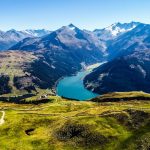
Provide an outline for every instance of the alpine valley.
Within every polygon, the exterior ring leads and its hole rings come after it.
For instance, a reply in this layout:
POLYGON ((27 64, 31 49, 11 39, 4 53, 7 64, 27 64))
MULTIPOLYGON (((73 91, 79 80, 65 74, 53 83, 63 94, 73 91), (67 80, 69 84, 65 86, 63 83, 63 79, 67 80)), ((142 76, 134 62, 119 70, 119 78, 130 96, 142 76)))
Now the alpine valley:
MULTIPOLYGON (((38 92, 38 89, 47 89, 49 88, 54 89, 57 81, 61 78, 65 76, 69 76, 74 74, 84 68, 85 66, 100 62, 106 61, 117 58, 118 59, 120 55, 124 54, 125 56, 132 51, 136 51, 136 55, 132 54, 132 56, 140 56, 143 58, 141 53, 141 46, 143 46, 142 51, 148 50, 148 36, 149 26, 141 23, 135 22, 121 24, 121 23, 114 24, 104 29, 97 29, 93 31, 82 30, 72 24, 64 26, 57 30, 52 32, 45 30, 29 30, 21 31, 11 30, 1 35, 4 43, 11 42, 13 38, 15 44, 11 47, 8 43, 9 50, 5 49, 1 52, 1 66, 3 66, 1 70, 1 77, 4 81, 0 88, 2 87, 1 94, 17 93, 16 92, 21 94, 38 92), (146 41, 142 44, 141 38, 146 41), (127 40, 130 38, 131 40, 127 40)), ((93 73, 86 77, 84 81, 87 88, 92 90, 96 89, 95 85, 101 86, 101 84, 94 83, 89 76, 94 76, 94 80, 99 80, 102 75, 99 72, 98 76, 93 75, 93 73)), ((141 70, 141 78, 143 78, 143 71, 146 75, 146 72, 141 65, 136 62, 139 69, 139 73, 141 70)), ((118 82, 113 88, 111 83, 111 87, 107 86, 106 88, 106 92, 109 92, 107 89, 111 88, 110 92, 113 91, 117 90, 115 86, 121 85, 118 82)), ((115 82, 115 79, 119 82, 119 78, 113 78, 113 82, 115 82)), ((130 90, 139 90, 135 86, 133 89, 131 88, 130 90)), ((129 85, 125 85, 128 87, 123 91, 127 90, 128 92, 129 85)), ((133 66, 132 71, 135 67, 134 64, 130 64, 133 66)), ((99 93, 101 93, 101 91, 94 90, 99 93)), ((146 57, 148 57, 148 53, 146 53, 146 57)), ((112 70, 117 74, 116 70, 112 70)), ((115 63, 116 66, 119 63, 115 63)), ((103 74, 109 74, 107 72, 103 74)), ((99 89, 103 90, 103 87, 99 89)), ((131 85, 132 82, 129 81, 131 85)), ((142 61, 138 58, 138 60, 142 61)), ((100 80, 101 82, 104 80, 100 80)), ((123 90, 119 88, 121 91, 123 90)))
MULTIPOLYGON (((7 31, 0 31, 0 150, 74 150, 146 150, 150 149, 150 54, 150 25, 138 22, 122 23, 117 22, 103 29, 96 29, 92 31, 81 29, 72 24, 61 27, 55 31, 51 31, 43 29, 30 29, 19 31, 14 29, 7 31), (82 89, 92 93, 93 98, 89 97, 84 102, 64 95, 59 96, 57 92, 57 86, 62 80, 66 82, 68 77, 72 86, 77 86, 75 79, 76 75, 80 85, 81 84, 82 89)), ((71 92, 80 96, 76 90, 71 92)), ((68 86, 68 83, 63 83, 68 86)))

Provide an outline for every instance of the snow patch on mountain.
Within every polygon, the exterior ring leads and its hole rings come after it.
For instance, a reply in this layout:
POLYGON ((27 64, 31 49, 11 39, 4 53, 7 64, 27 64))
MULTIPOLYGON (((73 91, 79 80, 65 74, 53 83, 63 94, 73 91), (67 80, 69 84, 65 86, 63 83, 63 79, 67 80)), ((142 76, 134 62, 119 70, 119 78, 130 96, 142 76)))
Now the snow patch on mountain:
POLYGON ((50 32, 49 30, 41 29, 36 30, 28 29, 23 31, 21 32, 23 32, 30 35, 34 37, 40 37, 44 36, 51 33, 50 32))
POLYGON ((138 22, 132 22, 128 23, 115 23, 110 26, 107 27, 102 29, 98 29, 94 30, 94 33, 98 36, 100 40, 105 41, 113 40, 115 38, 121 35, 122 34, 127 32, 130 31, 136 27, 141 23, 138 22))
POLYGON ((122 26, 122 27, 117 24, 119 23, 115 24, 114 24, 106 28, 106 30, 110 31, 114 37, 115 36, 116 36, 121 33, 129 31, 135 28, 137 26, 135 25, 131 26, 131 28, 125 28, 125 26, 122 26))

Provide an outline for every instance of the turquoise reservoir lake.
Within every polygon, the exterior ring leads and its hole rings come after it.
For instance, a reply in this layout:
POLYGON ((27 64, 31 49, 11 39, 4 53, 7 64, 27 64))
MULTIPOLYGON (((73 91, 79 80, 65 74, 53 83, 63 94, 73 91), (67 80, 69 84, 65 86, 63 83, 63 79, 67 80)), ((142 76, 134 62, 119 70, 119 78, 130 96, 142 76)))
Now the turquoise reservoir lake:
POLYGON ((82 101, 85 100, 93 98, 99 95, 97 94, 92 92, 87 90, 88 89, 85 89, 83 82, 83 78, 92 71, 95 67, 101 65, 99 64, 95 64, 91 66, 90 66, 85 70, 77 73, 76 75, 70 77, 66 77, 59 81, 58 85, 57 83, 57 87, 56 91, 58 96, 60 96, 73 99, 82 100, 82 101))

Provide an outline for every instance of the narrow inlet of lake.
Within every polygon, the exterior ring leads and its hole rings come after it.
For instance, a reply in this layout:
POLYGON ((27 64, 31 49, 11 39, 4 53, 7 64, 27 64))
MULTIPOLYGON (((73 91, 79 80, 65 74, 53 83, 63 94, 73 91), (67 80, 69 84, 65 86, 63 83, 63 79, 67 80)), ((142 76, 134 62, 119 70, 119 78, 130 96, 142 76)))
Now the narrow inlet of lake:
POLYGON ((87 90, 84 86, 83 81, 84 77, 88 74, 95 68, 99 66, 104 63, 99 63, 97 64, 93 64, 95 65, 88 66, 86 70, 78 72, 76 75, 68 77, 66 77, 59 81, 58 85, 57 83, 57 87, 56 91, 58 96, 66 97, 67 98, 81 100, 81 101, 90 99, 95 97, 99 95, 95 93, 94 93, 91 91, 87 90))

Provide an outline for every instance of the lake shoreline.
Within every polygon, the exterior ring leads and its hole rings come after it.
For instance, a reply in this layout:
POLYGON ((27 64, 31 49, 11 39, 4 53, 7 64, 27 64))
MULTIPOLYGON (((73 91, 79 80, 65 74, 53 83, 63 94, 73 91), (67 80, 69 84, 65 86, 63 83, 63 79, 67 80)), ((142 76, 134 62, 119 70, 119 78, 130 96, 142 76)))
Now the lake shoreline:
POLYGON ((79 72, 77 72, 71 76, 63 77, 59 79, 55 85, 56 89, 56 95, 57 95, 64 98, 69 99, 77 100, 78 101, 82 101, 90 99, 95 97, 99 95, 98 94, 88 90, 89 89, 86 89, 83 83, 83 81, 86 75, 87 75, 96 68, 100 66, 103 62, 99 63, 96 63, 88 66, 84 66, 79 72))
POLYGON ((83 65, 81 70, 76 72, 77 73, 74 73, 69 76, 63 76, 56 81, 55 84, 52 89, 53 89, 53 91, 57 96, 57 86, 59 82, 60 81, 67 77, 75 76, 80 72, 92 69, 96 68, 96 65, 97 67, 99 63, 100 66, 101 62, 100 62, 98 63, 97 63, 90 65, 85 65, 83 68, 83 65))

